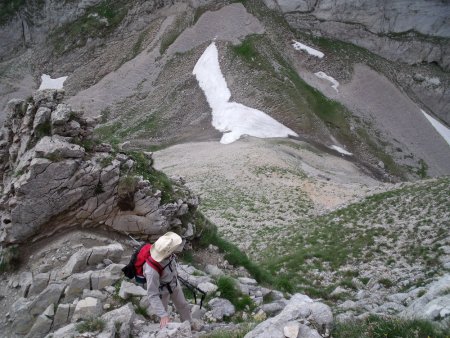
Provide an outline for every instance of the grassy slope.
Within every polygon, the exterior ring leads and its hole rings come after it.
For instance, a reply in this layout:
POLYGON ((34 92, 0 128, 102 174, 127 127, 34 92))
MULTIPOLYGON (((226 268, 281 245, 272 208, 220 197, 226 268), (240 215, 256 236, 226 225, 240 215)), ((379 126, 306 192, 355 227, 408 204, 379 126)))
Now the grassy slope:
MULTIPOLYGON (((371 196, 361 202, 293 226, 274 238, 274 243, 263 255, 264 264, 272 273, 296 276, 294 289, 305 291, 312 295, 330 298, 329 293, 338 285, 352 288, 351 278, 356 277, 366 284, 369 278, 376 278, 378 269, 387 266, 391 269, 401 268, 404 263, 413 265, 423 272, 423 278, 427 279, 441 272, 439 257, 442 253, 439 249, 448 237, 448 221, 450 217, 450 178, 445 177, 440 179, 425 181, 412 185, 406 185, 402 188, 371 196)), ((398 280, 396 274, 381 282, 388 288, 394 287, 398 289, 400 284, 405 289, 411 286, 412 281, 398 280)), ((424 281, 416 281, 417 284, 424 281)))

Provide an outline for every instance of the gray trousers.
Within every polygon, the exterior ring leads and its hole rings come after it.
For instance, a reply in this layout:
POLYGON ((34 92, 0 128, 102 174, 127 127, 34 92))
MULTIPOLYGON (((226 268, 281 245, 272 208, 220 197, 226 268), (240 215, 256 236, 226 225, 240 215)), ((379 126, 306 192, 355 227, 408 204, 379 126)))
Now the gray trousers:
POLYGON ((166 287, 161 292, 161 300, 166 312, 168 308, 169 298, 171 299, 181 317, 181 321, 183 322, 187 320, 192 322, 190 307, 185 298, 182 290, 179 284, 175 287, 172 287, 172 294, 170 294, 166 287))

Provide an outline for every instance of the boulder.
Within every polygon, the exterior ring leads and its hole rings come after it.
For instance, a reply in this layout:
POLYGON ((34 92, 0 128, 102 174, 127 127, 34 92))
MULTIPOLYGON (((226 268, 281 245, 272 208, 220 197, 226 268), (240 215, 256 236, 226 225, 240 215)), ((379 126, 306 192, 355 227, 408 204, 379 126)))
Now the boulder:
POLYGON ((82 299, 89 297, 91 297, 99 299, 99 300, 104 301, 108 298, 108 294, 104 293, 99 290, 94 290, 84 289, 82 293, 82 299))
POLYGON ((68 286, 66 290, 65 295, 67 301, 70 301, 77 297, 79 297, 82 293, 84 289, 90 289, 91 281, 91 277, 92 271, 87 271, 89 272, 74 274, 68 278, 68 286))
POLYGON ((46 335, 50 330, 52 325, 53 319, 49 318, 43 314, 38 316, 35 322, 26 337, 29 338, 42 338, 46 336, 46 335))
POLYGON ((216 292, 218 288, 217 285, 214 284, 209 282, 205 282, 203 283, 199 283, 197 287, 203 291, 207 293, 212 293, 216 292))
POLYGON ((87 263, 87 260, 90 254, 91 254, 91 250, 83 248, 73 254, 65 265, 62 269, 60 273, 60 278, 65 278, 71 275, 76 272, 78 272, 85 268, 87 263))
POLYGON ((42 291, 30 305, 30 311, 29 309, 30 314, 35 315, 40 315, 50 304, 56 305, 59 301, 65 288, 65 284, 55 283, 51 283, 42 291))
POLYGON ((234 306, 229 300, 221 298, 214 298, 208 302, 208 306, 212 309, 206 313, 206 316, 213 321, 222 320, 223 320, 224 316, 228 316, 226 317, 232 316, 235 312, 235 308, 234 306))
POLYGON ((52 160, 67 158, 80 158, 84 156, 85 152, 84 148, 78 145, 67 142, 64 138, 57 136, 44 136, 38 143, 35 147, 36 156, 46 158, 52 160))
POLYGON ((243 277, 238 277, 238 281, 243 284, 249 285, 253 285, 254 286, 258 284, 256 280, 251 278, 243 277))
POLYGON ((85 320, 99 317, 102 313, 103 309, 100 300, 95 298, 89 297, 88 298, 80 300, 76 305, 74 313, 72 318, 72 322, 76 322, 80 320, 85 320))
POLYGON ((262 310, 269 315, 274 315, 278 313, 283 310, 286 305, 286 303, 282 301, 277 301, 271 303, 263 304, 261 307, 262 310))
POLYGON ((50 274, 48 273, 39 273, 34 277, 28 293, 28 297, 36 295, 43 291, 47 286, 50 278, 50 274))
POLYGON ((100 290, 105 288, 105 287, 113 285, 116 282, 122 277, 118 274, 113 273, 106 270, 110 267, 107 267, 105 270, 95 271, 92 272, 91 277, 91 286, 93 290, 100 290))
POLYGON ((24 298, 20 298, 12 304, 9 311, 11 315, 12 327, 14 333, 23 335, 27 333, 32 326, 34 321, 33 316, 29 313, 29 309, 31 302, 24 298))
POLYGON ((173 322, 169 323, 164 329, 159 330, 156 335, 156 338, 191 338, 192 336, 191 327, 190 322, 186 321, 182 323, 177 323, 173 322))
POLYGON ((33 123, 33 131, 49 122, 51 114, 51 110, 49 108, 45 107, 41 107, 37 110, 33 123))
POLYGON ((293 322, 297 322, 299 324, 299 337, 320 337, 320 333, 330 332, 333 320, 331 309, 326 305, 322 303, 313 301, 312 299, 305 295, 299 294, 295 294, 288 302, 285 308, 276 316, 268 319, 258 325, 244 337, 246 338, 281 337, 285 337, 284 332, 284 328, 287 326, 291 327, 294 325, 297 327, 293 322), (315 324, 313 325, 319 332, 313 330, 307 326, 303 327, 301 322, 306 321, 315 324))
POLYGON ((93 247, 91 254, 87 261, 87 265, 95 265, 102 262, 107 258, 114 262, 118 262, 121 258, 124 250, 121 244, 115 243, 107 246, 103 246, 93 247))
POLYGON ((117 337, 115 336, 124 337, 129 337, 130 333, 130 329, 132 324, 135 317, 135 312, 132 305, 129 303, 115 310, 103 314, 101 318, 106 324, 103 330, 96 338, 100 338, 117 337), (121 323, 118 332, 115 323, 116 323, 117 322, 121 323))
POLYGON ((218 277, 224 275, 224 272, 219 268, 215 265, 211 265, 207 264, 205 268, 205 272, 213 277, 218 277))
POLYGON ((130 297, 137 296, 141 297, 147 295, 147 291, 143 288, 142 287, 124 280, 123 282, 122 280, 121 286, 119 292, 119 296, 123 299, 127 299, 130 297))
POLYGON ((48 334, 45 338, 60 338, 75 337, 79 334, 76 328, 76 325, 72 323, 72 324, 67 325, 53 332, 48 334))
POLYGON ((400 315, 406 318, 412 318, 429 320, 441 322, 448 321, 450 324, 450 294, 448 293, 450 284, 450 274, 446 274, 436 281, 430 284, 427 292, 421 297, 412 302, 400 315))
POLYGON ((57 126, 63 125, 67 122, 69 121, 72 112, 70 106, 66 104, 58 104, 56 108, 51 114, 51 121, 52 125, 57 126))
POLYGON ((53 330, 56 330, 66 325, 67 324, 69 324, 75 308, 75 305, 71 304, 59 304, 56 310, 53 323, 53 330))

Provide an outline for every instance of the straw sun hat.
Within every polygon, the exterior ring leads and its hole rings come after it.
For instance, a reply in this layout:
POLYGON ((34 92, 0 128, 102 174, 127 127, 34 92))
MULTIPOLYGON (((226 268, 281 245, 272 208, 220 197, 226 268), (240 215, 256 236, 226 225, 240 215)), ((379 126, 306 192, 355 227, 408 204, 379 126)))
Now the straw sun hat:
POLYGON ((173 232, 168 232, 160 237, 152 246, 150 250, 151 256, 155 261, 160 262, 172 254, 178 247, 182 242, 182 238, 177 234, 173 232))

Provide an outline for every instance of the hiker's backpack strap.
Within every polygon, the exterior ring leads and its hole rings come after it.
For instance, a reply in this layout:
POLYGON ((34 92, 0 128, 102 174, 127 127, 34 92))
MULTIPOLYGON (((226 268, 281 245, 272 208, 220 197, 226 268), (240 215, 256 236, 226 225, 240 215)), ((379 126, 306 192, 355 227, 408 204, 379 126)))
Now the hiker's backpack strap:
POLYGON ((149 255, 146 260, 147 264, 155 270, 157 271, 160 276, 161 276, 165 267, 163 268, 160 264, 160 263, 156 261, 149 255))

